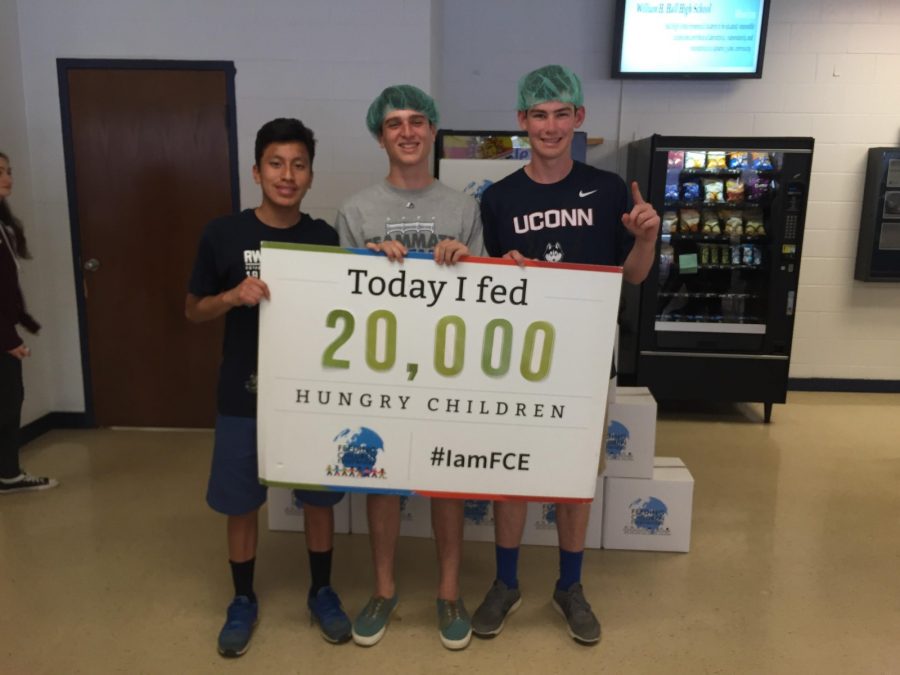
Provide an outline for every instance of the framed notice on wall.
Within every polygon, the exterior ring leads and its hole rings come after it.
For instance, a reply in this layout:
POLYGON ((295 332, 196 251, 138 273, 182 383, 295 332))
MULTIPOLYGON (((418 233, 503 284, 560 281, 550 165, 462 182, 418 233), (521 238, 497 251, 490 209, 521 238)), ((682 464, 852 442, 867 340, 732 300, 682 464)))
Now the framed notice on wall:
POLYGON ((325 489, 480 498, 512 496, 540 500, 590 500, 595 492, 621 279, 621 268, 539 263, 522 268, 501 259, 471 258, 453 266, 438 266, 427 254, 412 255, 399 265, 366 250, 263 243, 261 255, 262 278, 270 288, 271 300, 261 305, 258 386, 259 467, 261 480, 270 485, 319 486, 325 489))

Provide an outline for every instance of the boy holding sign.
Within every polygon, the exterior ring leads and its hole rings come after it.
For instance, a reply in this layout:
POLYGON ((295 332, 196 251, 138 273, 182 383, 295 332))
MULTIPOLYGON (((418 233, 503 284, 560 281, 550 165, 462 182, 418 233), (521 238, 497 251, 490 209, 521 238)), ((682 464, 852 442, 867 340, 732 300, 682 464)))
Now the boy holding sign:
MULTIPOLYGON (((635 182, 631 185, 632 209, 628 208, 628 189, 617 175, 571 160, 571 146, 575 130, 581 126, 585 117, 581 84, 577 76, 566 67, 549 65, 528 73, 518 83, 518 116, 520 128, 529 134, 532 156, 529 164, 488 188, 482 197, 481 208, 486 248, 491 256, 508 258, 522 265, 527 259, 602 265, 622 265, 624 280, 637 285, 645 279, 653 263, 660 218, 651 206, 644 201, 635 182)), ((553 604, 566 619, 570 635, 581 644, 592 644, 600 640, 600 625, 584 595, 580 581, 582 561, 590 507, 589 503, 559 503, 556 510, 559 541, 560 575, 553 593, 553 604)), ((498 501, 494 504, 497 577, 472 621, 475 634, 487 638, 499 634, 506 619, 521 603, 517 574, 518 551, 525 523, 527 503, 520 501, 498 501)))
MULTIPOLYGON (((298 120, 281 118, 265 123, 256 136, 253 176, 262 191, 261 206, 214 220, 206 226, 201 239, 185 305, 185 314, 190 321, 201 322, 226 316, 222 363, 220 367, 214 449, 206 500, 212 509, 227 516, 228 553, 235 593, 218 639, 218 651, 225 657, 241 656, 247 649, 258 614, 257 598, 252 587, 258 534, 258 511, 266 499, 267 487, 260 484, 257 461, 256 376, 258 344, 259 303, 269 298, 269 288, 259 277, 260 241, 270 241, 337 246, 338 236, 331 226, 300 211, 301 201, 313 182, 314 134, 298 120)), ((306 604, 326 640, 337 643, 350 640, 350 622, 330 584, 334 527, 333 507, 344 495, 340 492, 297 491, 294 496, 304 504, 306 537, 312 581, 306 604)))
MULTIPOLYGON (((453 264, 468 255, 484 255, 480 218, 477 205, 473 198, 451 189, 434 179, 429 169, 429 159, 436 135, 438 115, 435 103, 428 94, 411 85, 397 85, 385 89, 372 103, 367 113, 367 127, 385 151, 389 161, 389 172, 385 180, 352 196, 339 209, 336 224, 342 246, 363 247, 384 253, 391 261, 401 261, 410 250, 432 252, 437 264, 453 264)), ((400 525, 400 497, 393 495, 371 494, 367 498, 367 511, 375 578, 375 593, 353 623, 353 639, 358 644, 371 647, 381 639, 398 601, 394 581, 394 562, 400 525)), ((440 571, 437 605, 440 639, 447 649, 464 649, 471 638, 471 621, 460 596, 458 580, 463 532, 463 501, 434 498, 431 505, 440 571)))

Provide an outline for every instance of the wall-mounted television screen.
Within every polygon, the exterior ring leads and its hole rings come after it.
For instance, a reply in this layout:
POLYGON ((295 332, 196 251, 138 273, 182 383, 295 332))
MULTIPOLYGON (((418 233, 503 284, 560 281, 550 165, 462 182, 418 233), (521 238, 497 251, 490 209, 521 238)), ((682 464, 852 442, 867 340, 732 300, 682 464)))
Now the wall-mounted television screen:
POLYGON ((617 0, 612 73, 613 78, 660 79, 716 79, 761 78, 769 7, 769 0, 702 0, 690 2, 660 2, 648 0, 617 0))

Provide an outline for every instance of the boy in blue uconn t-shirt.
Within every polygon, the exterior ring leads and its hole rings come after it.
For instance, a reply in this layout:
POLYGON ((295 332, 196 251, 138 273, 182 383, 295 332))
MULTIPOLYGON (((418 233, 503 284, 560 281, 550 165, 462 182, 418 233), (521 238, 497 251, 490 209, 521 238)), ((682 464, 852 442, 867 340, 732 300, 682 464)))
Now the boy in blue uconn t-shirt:
MULTIPOLYGON (((573 136, 586 117, 580 80, 571 70, 551 64, 526 74, 518 83, 518 122, 530 139, 532 158, 528 165, 486 189, 481 204, 485 246, 491 256, 508 258, 522 264, 527 258, 552 262, 623 265, 625 281, 637 285, 645 279, 653 262, 660 218, 651 205, 644 202, 636 183, 632 183, 630 211, 628 188, 619 176, 570 159, 573 136)), ((600 641, 600 625, 584 595, 580 581, 582 560, 590 510, 590 503, 559 503, 556 510, 559 541, 560 574, 553 593, 553 606, 566 618, 569 634, 579 643, 592 644, 600 641)), ((518 552, 526 518, 526 502, 517 501, 494 502, 497 577, 472 619, 473 632, 481 637, 496 636, 502 629, 507 616, 521 604, 517 575, 518 552)))
MULTIPOLYGON (((195 322, 209 321, 225 314, 225 334, 219 377, 215 440, 207 496, 209 507, 227 516, 228 551, 235 593, 218 639, 218 652, 227 657, 241 656, 247 649, 258 615, 258 602, 252 586, 258 534, 258 511, 266 499, 267 488, 258 481, 256 432, 256 377, 258 342, 259 302, 269 298, 269 288, 259 277, 260 241, 338 245, 338 233, 324 221, 300 212, 301 201, 313 182, 314 134, 298 120, 281 118, 266 123, 256 135, 253 177, 263 193, 260 206, 209 222, 202 234, 186 300, 186 317, 195 322)), ((325 639, 337 643, 349 641, 352 626, 330 584, 333 541, 333 507, 344 493, 295 491, 294 498, 303 502, 306 537, 312 581, 307 604, 325 639)))

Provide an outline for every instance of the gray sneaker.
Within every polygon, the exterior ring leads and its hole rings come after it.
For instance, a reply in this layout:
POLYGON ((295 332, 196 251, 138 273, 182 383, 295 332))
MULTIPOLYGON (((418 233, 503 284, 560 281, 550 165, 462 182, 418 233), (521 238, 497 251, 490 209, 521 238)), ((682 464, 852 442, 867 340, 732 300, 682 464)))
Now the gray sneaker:
POLYGON ((475 612, 472 618, 472 628, 474 633, 480 637, 494 637, 502 631, 507 617, 521 606, 521 594, 518 588, 512 589, 508 588, 502 580, 496 580, 475 612))
POLYGON ((601 626, 584 596, 581 583, 574 583, 566 591, 554 590, 552 605, 566 620, 570 636, 577 642, 584 644, 594 644, 600 640, 601 626))

